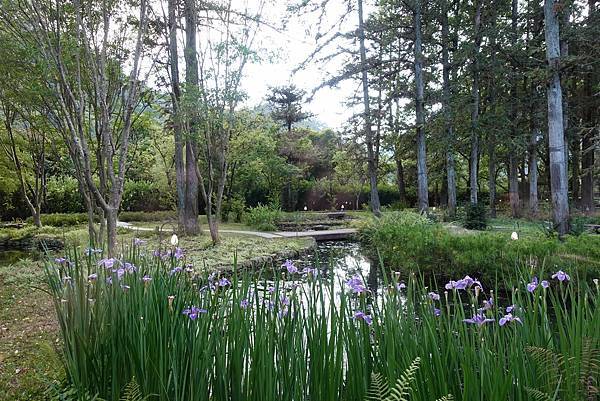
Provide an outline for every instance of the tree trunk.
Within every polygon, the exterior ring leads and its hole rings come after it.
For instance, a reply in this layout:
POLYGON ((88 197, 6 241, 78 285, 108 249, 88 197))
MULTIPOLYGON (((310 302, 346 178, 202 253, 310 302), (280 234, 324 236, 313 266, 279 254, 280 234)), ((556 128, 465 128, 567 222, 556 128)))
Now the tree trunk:
POLYGON ((453 122, 451 104, 451 85, 450 78, 451 66, 449 58, 450 37, 449 32, 449 24, 448 17, 449 9, 447 0, 444 0, 444 6, 441 14, 442 36, 442 56, 443 78, 443 92, 442 96, 447 146, 446 150, 447 188, 447 206, 449 216, 454 217, 456 213, 456 180, 454 151, 454 143, 453 122))
MULTIPOLYGON (((568 81, 565 76, 561 76, 562 101, 563 119, 563 132, 565 144, 564 150, 565 152, 565 161, 567 172, 567 176, 568 178, 569 164, 569 140, 570 136, 569 127, 569 106, 568 108, 569 100, 568 81)), ((560 13, 562 20, 559 22, 562 24, 561 29, 563 33, 560 38, 560 57, 563 59, 567 58, 569 54, 569 44, 566 37, 570 22, 570 16, 571 6, 568 1, 563 1, 560 13)))
POLYGON ((370 188, 370 197, 371 209, 376 216, 380 216, 380 202, 377 184, 377 173, 378 167, 376 163, 376 159, 371 122, 371 117, 369 96, 368 89, 368 68, 366 56, 364 23, 363 20, 363 0, 358 0, 358 14, 359 24, 358 28, 360 51, 360 56, 362 85, 365 128, 365 135, 368 157, 368 169, 370 188))
POLYGON ((581 137, 577 130, 573 130, 573 135, 571 143, 571 155, 572 153, 571 162, 571 185, 572 197, 574 204, 577 209, 581 207, 581 147, 581 137))
POLYGON ((514 152, 509 152, 509 166, 508 170, 509 184, 509 201, 511 209, 511 216, 514 218, 519 217, 520 213, 520 200, 519 193, 518 170, 518 161, 514 152))
POLYGON ((545 0, 544 5, 546 52, 550 74, 550 78, 547 89, 548 105, 548 127, 551 188, 554 224, 560 237, 564 236, 569 230, 568 182, 566 169, 564 132, 563 131, 562 96, 560 78, 560 42, 559 23, 556 13, 554 0, 545 0))
MULTIPOLYGON (((584 125, 589 128, 582 133, 582 171, 581 194, 581 209, 586 213, 593 213, 595 208, 594 199, 594 180, 595 158, 595 150, 596 146, 594 140, 596 132, 595 109, 596 104, 594 100, 594 79, 597 73, 593 70, 586 74, 584 85, 584 97, 587 102, 584 125)), ((589 11, 588 26, 594 26, 593 18, 595 11, 595 0, 588 0, 589 11)))
POLYGON ((473 205, 478 203, 478 174, 479 152, 479 126, 478 128, 480 94, 479 87, 479 54, 481 43, 481 26, 482 0, 476 0, 475 4, 474 27, 474 35, 473 58, 471 66, 472 71, 472 91, 471 136, 470 171, 470 201, 473 205))
POLYGON ((117 235, 117 223, 118 209, 112 208, 108 208, 105 212, 106 221, 107 237, 107 248, 109 257, 113 257, 116 255, 117 235))
MULTIPOLYGON (((186 170, 185 206, 184 223, 185 234, 190 235, 195 235, 199 233, 200 229, 198 221, 198 177, 196 171, 197 161, 196 157, 197 153, 196 145, 198 136, 198 128, 199 122, 196 110, 191 110, 188 123, 188 131, 185 143, 185 149, 186 157, 185 164, 186 170)), ((199 78, 196 40, 197 30, 197 13, 195 0, 185 0, 185 7, 186 39, 184 55, 186 66, 186 100, 192 104, 199 95, 199 78)))
MULTIPOLYGON (((516 101, 510 102, 510 128, 509 155, 508 171, 509 189, 509 202, 511 209, 511 216, 515 218, 520 216, 520 206, 519 185, 518 181, 516 147, 515 141, 517 140, 517 108, 516 101)), ((513 40, 516 43, 518 36, 517 30, 518 28, 518 4, 517 0, 512 0, 511 11, 511 25, 513 40)), ((512 99, 517 99, 518 94, 517 81, 517 68, 513 62, 511 66, 512 73, 511 94, 512 99)))
POLYGON ((184 163, 184 142, 182 134, 181 118, 179 114, 179 106, 181 98, 181 93, 179 77, 178 52, 177 35, 177 0, 169 0, 168 5, 169 52, 172 110, 172 119, 175 148, 174 160, 176 175, 177 207, 178 217, 178 231, 186 233, 186 226, 185 221, 186 215, 185 211, 186 203, 186 179, 184 163))
POLYGON ((397 146, 396 146, 394 158, 396 163, 396 173, 397 183, 399 194, 399 200, 401 204, 406 204, 406 188, 404 176, 404 170, 401 158, 398 151, 397 146))
POLYGON ((539 134, 539 130, 534 122, 531 132, 529 147, 528 169, 529 173, 529 210, 532 217, 536 217, 539 213, 538 192, 538 182, 537 159, 537 139, 539 134))
POLYGON ((426 212, 429 206, 428 181, 428 177, 426 161, 426 139, 424 126, 425 122, 424 99, 423 63, 422 46, 421 15, 422 14, 421 5, 421 0, 416 0, 414 14, 414 30, 415 34, 414 51, 415 87, 416 128, 417 156, 417 182, 418 206, 419 212, 426 212))

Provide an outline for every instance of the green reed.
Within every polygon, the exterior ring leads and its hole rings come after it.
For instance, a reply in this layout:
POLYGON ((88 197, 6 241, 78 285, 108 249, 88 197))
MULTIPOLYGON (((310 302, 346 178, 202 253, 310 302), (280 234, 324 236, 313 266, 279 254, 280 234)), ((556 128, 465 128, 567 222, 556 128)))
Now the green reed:
POLYGON ((92 394, 107 400, 118 400, 126 385, 135 377, 143 394, 154 400, 192 401, 199 400, 316 400, 364 400, 372 372, 380 373, 392 384, 417 356, 422 359, 411 399, 430 401, 448 393, 461 400, 528 400, 543 393, 561 400, 598 400, 598 375, 600 363, 600 321, 598 285, 573 277, 568 281, 550 280, 548 289, 538 284, 532 293, 526 289, 533 273, 526 270, 511 292, 500 297, 474 283, 463 289, 438 290, 426 287, 418 274, 401 278, 382 269, 384 281, 378 291, 363 291, 355 283, 337 282, 338 278, 270 268, 255 273, 211 274, 197 272, 172 254, 152 255, 142 246, 131 246, 119 260, 102 259, 101 255, 73 253, 47 267, 47 279, 55 304, 63 340, 63 356, 69 385, 80 394, 92 394), (511 316, 518 319, 499 325, 508 305, 515 305, 511 316), (464 322, 478 314, 489 321, 481 324, 464 322), (368 317, 356 316, 357 311, 363 311, 368 317))

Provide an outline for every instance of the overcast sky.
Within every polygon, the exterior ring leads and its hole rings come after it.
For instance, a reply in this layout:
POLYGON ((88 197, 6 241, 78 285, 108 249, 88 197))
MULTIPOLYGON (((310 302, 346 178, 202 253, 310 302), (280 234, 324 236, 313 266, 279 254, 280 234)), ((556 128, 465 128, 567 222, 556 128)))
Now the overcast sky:
MULTIPOLYGON (((246 105, 251 106, 257 105, 263 102, 269 86, 276 86, 292 83, 310 93, 316 87, 324 80, 328 73, 332 74, 340 68, 343 62, 341 58, 325 66, 312 63, 292 76, 292 71, 315 49, 316 15, 292 17, 283 33, 272 29, 263 28, 260 35, 263 47, 271 50, 276 49, 276 56, 272 61, 266 60, 259 64, 248 65, 242 85, 249 97, 246 105)), ((315 114, 316 118, 330 128, 338 128, 352 115, 352 111, 345 107, 343 103, 357 89, 358 81, 340 83, 339 88, 324 88, 317 92, 311 103, 306 105, 306 109, 315 114)), ((286 14, 286 1, 275 1, 267 7, 266 16, 269 20, 279 24, 286 14)), ((343 12, 345 0, 331 0, 327 10, 327 18, 328 22, 336 21, 343 12)), ((352 18, 344 26, 344 30, 354 28, 356 18, 352 18)), ((260 0, 247 0, 251 2, 260 0)))

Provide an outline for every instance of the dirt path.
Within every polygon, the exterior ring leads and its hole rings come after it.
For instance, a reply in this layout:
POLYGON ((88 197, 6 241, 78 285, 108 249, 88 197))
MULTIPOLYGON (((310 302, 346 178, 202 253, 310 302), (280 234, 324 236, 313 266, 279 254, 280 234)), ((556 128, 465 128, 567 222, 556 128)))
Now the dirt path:
MULTIPOLYGON (((347 239, 356 234, 357 230, 352 228, 341 228, 343 229, 325 230, 295 231, 284 231, 268 232, 224 229, 220 230, 221 233, 225 233, 254 236, 267 239, 290 238, 312 237, 316 240, 336 240, 347 239)), ((118 222, 116 226, 123 228, 140 231, 155 231, 155 228, 143 227, 138 227, 126 222, 118 222)), ((204 229, 203 232, 209 232, 209 229, 204 229)), ((167 232, 171 230, 163 230, 167 232)))

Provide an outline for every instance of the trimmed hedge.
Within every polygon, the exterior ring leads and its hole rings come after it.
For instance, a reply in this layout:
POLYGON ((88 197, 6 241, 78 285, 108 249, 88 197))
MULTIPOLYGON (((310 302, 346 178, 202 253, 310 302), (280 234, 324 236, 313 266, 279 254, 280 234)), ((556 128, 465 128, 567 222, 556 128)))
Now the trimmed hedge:
POLYGON ((420 216, 410 212, 385 214, 382 218, 370 220, 361 226, 359 238, 371 256, 380 258, 384 265, 399 271, 413 271, 418 270, 441 280, 469 275, 477 277, 489 285, 496 284, 496 277, 507 277, 517 272, 523 264, 541 266, 544 262, 545 269, 554 271, 560 269, 591 278, 600 277, 600 235, 583 235, 576 237, 568 236, 564 242, 560 242, 556 239, 546 237, 511 240, 508 233, 486 233, 461 235, 451 233, 443 226, 427 222, 420 216))

